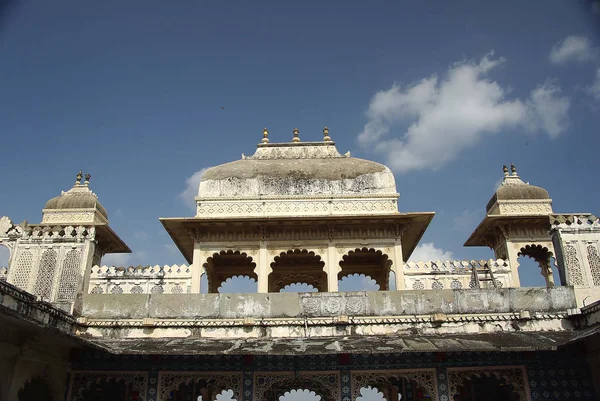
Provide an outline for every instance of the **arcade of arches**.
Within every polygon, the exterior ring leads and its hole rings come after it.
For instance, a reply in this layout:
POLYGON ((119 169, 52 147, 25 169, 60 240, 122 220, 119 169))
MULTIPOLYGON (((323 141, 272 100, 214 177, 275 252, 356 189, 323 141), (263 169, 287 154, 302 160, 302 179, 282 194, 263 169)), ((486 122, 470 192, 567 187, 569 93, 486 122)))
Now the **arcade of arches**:
MULTIPOLYGON (((364 247, 350 250, 340 258, 336 266, 332 268, 326 268, 325 258, 312 250, 296 248, 281 252, 273 257, 268 270, 268 276, 265 280, 268 284, 268 292, 280 292, 297 285, 306 290, 314 289, 319 292, 332 291, 328 286, 333 280, 337 291, 341 282, 350 277, 358 276, 368 280, 372 280, 379 290, 387 290, 396 285, 390 282, 390 276, 395 277, 391 268, 393 263, 389 256, 382 250, 364 247), (331 279, 328 274, 335 275, 331 279)), ((247 253, 237 250, 223 250, 210 255, 203 264, 205 280, 207 288, 200 292, 217 293, 229 282, 236 280, 244 280, 249 283, 261 280, 254 258, 247 253)), ((246 283, 247 288, 252 286, 246 283)))

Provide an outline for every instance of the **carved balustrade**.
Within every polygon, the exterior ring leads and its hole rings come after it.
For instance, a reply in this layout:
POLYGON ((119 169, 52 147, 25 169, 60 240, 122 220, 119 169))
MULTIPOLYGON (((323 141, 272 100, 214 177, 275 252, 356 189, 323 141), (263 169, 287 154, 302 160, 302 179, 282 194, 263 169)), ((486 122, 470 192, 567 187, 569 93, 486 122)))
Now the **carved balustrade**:
POLYGON ((187 293, 191 292, 191 271, 190 266, 185 265, 157 266, 134 266, 126 267, 104 266, 93 266, 90 278, 89 293, 96 294, 135 294, 158 293, 187 293))

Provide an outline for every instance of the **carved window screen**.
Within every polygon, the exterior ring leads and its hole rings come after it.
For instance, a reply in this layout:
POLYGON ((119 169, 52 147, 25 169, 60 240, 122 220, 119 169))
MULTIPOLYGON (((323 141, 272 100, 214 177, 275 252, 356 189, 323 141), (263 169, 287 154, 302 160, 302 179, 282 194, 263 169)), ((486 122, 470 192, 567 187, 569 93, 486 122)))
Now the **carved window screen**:
POLYGON ((63 301, 70 302, 74 300, 76 295, 78 282, 79 273, 80 251, 73 249, 66 254, 63 264, 63 266, 59 282, 58 295, 58 302, 63 301))
POLYGON ((57 254, 55 250, 51 249, 47 249, 42 254, 39 267, 38 274, 34 290, 34 294, 42 297, 42 299, 49 300, 52 294, 52 289, 57 261, 57 254))
POLYGON ((594 245, 588 245, 587 248, 588 260, 590 268, 592 278, 594 286, 600 286, 600 257, 598 251, 594 245))
POLYGON ((20 253, 17 261, 13 278, 13 284, 18 287, 22 289, 27 290, 32 266, 33 258, 33 254, 29 251, 24 251, 20 253))
POLYGON ((577 257, 577 252, 576 248, 572 245, 565 245, 565 259, 567 270, 567 276, 569 280, 569 285, 584 285, 583 277, 580 263, 577 257))

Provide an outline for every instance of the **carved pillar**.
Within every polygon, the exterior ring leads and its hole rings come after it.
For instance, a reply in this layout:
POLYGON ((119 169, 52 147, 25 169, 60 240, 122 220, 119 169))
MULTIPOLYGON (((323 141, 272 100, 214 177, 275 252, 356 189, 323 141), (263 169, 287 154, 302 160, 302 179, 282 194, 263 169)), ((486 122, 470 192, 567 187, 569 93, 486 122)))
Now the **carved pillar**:
POLYGON ((518 269, 519 267, 518 255, 519 251, 518 246, 512 243, 507 241, 506 244, 507 253, 507 257, 509 265, 511 272, 510 276, 511 280, 510 287, 520 287, 520 282, 518 269))
POLYGON ((394 246, 393 259, 393 263, 391 269, 395 274, 395 280, 396 290, 401 290, 405 289, 404 264, 402 247, 401 243, 401 239, 396 239, 394 246))
POLYGON ((327 251, 326 263, 324 267, 325 271, 327 274, 327 288, 328 292, 338 292, 338 274, 341 269, 338 262, 338 254, 333 242, 329 240, 327 251))
POLYGON ((255 271, 257 275, 257 289, 258 293, 269 293, 268 283, 269 269, 269 264, 270 260, 268 256, 266 241, 264 239, 260 241, 259 248, 258 262, 255 271))

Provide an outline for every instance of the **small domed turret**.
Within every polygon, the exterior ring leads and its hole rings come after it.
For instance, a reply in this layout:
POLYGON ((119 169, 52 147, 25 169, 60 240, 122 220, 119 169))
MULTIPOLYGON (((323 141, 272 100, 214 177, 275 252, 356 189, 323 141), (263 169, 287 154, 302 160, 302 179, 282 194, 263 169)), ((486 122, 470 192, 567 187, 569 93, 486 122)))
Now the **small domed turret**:
POLYGON ((546 190, 540 187, 534 186, 522 181, 518 175, 515 165, 511 163, 511 170, 510 174, 507 166, 503 166, 504 178, 500 186, 487 204, 486 211, 487 215, 525 214, 547 214, 552 212, 550 196, 546 190))
POLYGON ((98 200, 98 196, 89 189, 90 174, 86 174, 84 184, 80 183, 83 177, 81 170, 77 175, 77 179, 73 187, 69 191, 63 192, 58 196, 51 199, 47 202, 43 210, 43 214, 42 223, 71 224, 81 224, 104 223, 108 223, 108 215, 106 210, 98 200))

